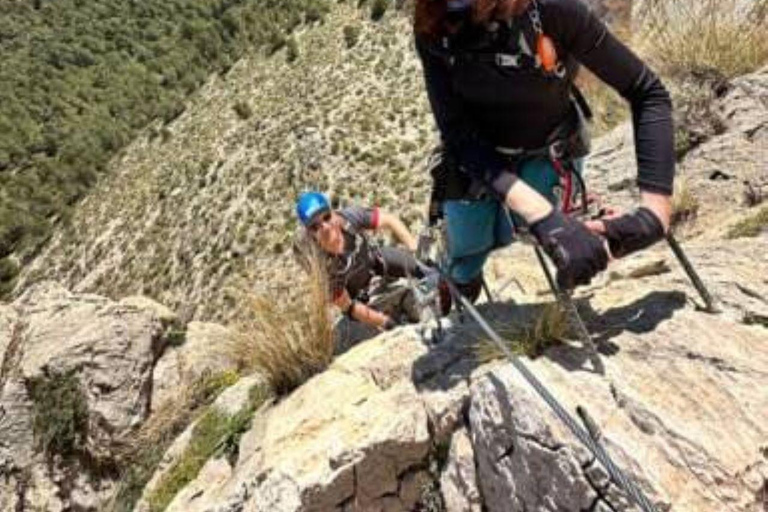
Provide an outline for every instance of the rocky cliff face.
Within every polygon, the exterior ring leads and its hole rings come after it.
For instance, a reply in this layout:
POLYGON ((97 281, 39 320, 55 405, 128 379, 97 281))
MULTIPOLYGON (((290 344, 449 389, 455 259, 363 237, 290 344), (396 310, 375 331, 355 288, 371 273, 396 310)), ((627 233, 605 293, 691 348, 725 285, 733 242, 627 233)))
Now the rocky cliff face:
MULTIPOLYGON (((507 363, 478 361, 477 326, 454 321, 447 338, 435 347, 426 344, 416 328, 401 329, 353 348, 327 370, 272 407, 259 413, 241 443, 238 461, 213 460, 167 508, 174 511, 487 510, 631 510, 626 497, 608 481, 603 470, 507 363)), ((596 420, 614 457, 662 510, 763 511, 768 477, 768 393, 764 392, 768 371, 765 327, 742 324, 743 312, 726 305, 721 315, 709 315, 695 309, 696 296, 671 256, 663 248, 614 266, 614 277, 593 286, 579 302, 597 336, 606 370, 605 376, 590 372, 584 348, 575 343, 555 346, 528 364, 567 408, 583 405, 596 420), (638 268, 668 268, 660 274, 640 277, 638 268)), ((693 261, 709 261, 703 269, 716 295, 742 304, 741 281, 750 280, 759 295, 768 291, 757 256, 768 248, 765 238, 730 247, 714 244, 690 247, 693 261), (709 270, 730 267, 730 277, 709 270)), ((480 310, 503 326, 540 313, 544 281, 523 284, 531 293, 501 293, 497 306, 483 305, 480 310)), ((537 271, 527 246, 496 257, 497 281, 537 271)), ((745 306, 753 314, 766 314, 765 301, 745 306)))
MULTIPOLYGON (((307 186, 331 189, 345 201, 357 198, 395 207, 411 222, 418 217, 427 184, 420 167, 434 138, 406 20, 389 12, 377 26, 349 6, 340 3, 325 23, 297 34, 298 55, 247 58, 222 77, 213 77, 175 123, 151 128, 113 163, 116 173, 80 206, 70 229, 59 233, 21 280, 19 299, 0 307, 0 510, 275 511, 630 511, 627 498, 508 363, 494 358, 475 323, 455 315, 447 321, 447 337, 433 346, 418 327, 403 328, 354 347, 289 396, 270 401, 260 375, 242 377, 210 405, 179 412, 180 436, 135 450, 155 451, 146 467, 126 455, 125 440, 179 404, 200 382, 216 376, 216 391, 237 379, 235 362, 217 349, 232 336, 227 326, 187 320, 229 316, 236 302, 229 290, 244 275, 255 276, 264 291, 281 285, 292 270, 277 259, 293 229, 292 194, 307 186), (141 296, 112 300, 132 294, 154 295, 177 312, 141 296), (56 277, 64 286, 41 281, 43 277, 56 277)), ((768 67, 747 76, 713 86, 710 102, 678 112, 682 137, 677 234, 720 305, 719 315, 699 311, 700 300, 669 250, 664 245, 612 265, 602 278, 578 292, 577 302, 598 345, 606 372, 593 373, 583 346, 567 340, 541 347, 537 358, 525 361, 569 411, 583 405, 595 420, 612 456, 663 511, 768 511, 768 241, 764 198, 768 195, 768 67)), ((529 246, 518 245, 495 254, 486 268, 497 303, 479 306, 501 330, 540 319, 550 298, 529 246)), ((587 169, 587 182, 611 204, 630 208, 636 201, 631 127, 624 125, 597 141, 587 169)), ((592 3, 623 20, 630 3, 603 1, 592 3)))
POLYGON ((120 466, 119 455, 125 437, 146 421, 151 413, 170 400, 178 400, 185 388, 206 372, 215 372, 227 363, 213 356, 212 349, 227 336, 224 328, 194 322, 186 326, 185 343, 177 348, 179 327, 174 314, 164 307, 146 298, 130 297, 117 302, 96 295, 74 295, 54 283, 40 283, 12 304, 0 306, 0 502, 0 510, 62 511, 67 510, 101 510, 111 497, 126 468, 120 466))
MULTIPOLYGON (((253 391, 264 388, 261 376, 246 377, 228 389, 174 441, 135 493, 135 510, 210 511, 582 511, 632 510, 627 497, 507 362, 494 358, 475 323, 455 315, 448 320, 446 337, 437 345, 428 342, 421 327, 402 328, 351 348, 326 370, 278 401, 254 401, 253 391), (200 448, 207 434, 210 450, 200 448)), ((609 271, 575 297, 605 364, 604 374, 595 373, 581 344, 567 341, 540 347, 541 355, 525 362, 568 410, 580 405, 590 411, 613 458, 662 510, 763 512, 768 505, 768 282, 765 271, 768 245, 759 197, 765 185, 768 138, 768 68, 730 83, 709 111, 720 127, 685 155, 679 170, 695 200, 688 201, 689 217, 677 228, 689 255, 719 303, 720 314, 701 312, 700 300, 674 257, 664 245, 612 264, 609 271)), ((202 375, 233 370, 234 364, 214 349, 230 336, 225 327, 195 322, 185 325, 165 307, 138 296, 117 302, 94 295, 75 295, 54 284, 41 284, 0 311, 0 510, 99 510, 108 508, 123 485, 126 471, 116 453, 120 438, 153 418, 202 375)), ((529 246, 517 244, 496 254, 486 267, 496 302, 480 304, 480 310, 502 330, 540 318, 550 297, 529 246)), ((630 128, 626 126, 598 141, 587 172, 596 190, 624 207, 633 204, 633 157, 630 128)), ((509 339, 514 349, 522 342, 514 336, 509 339)))

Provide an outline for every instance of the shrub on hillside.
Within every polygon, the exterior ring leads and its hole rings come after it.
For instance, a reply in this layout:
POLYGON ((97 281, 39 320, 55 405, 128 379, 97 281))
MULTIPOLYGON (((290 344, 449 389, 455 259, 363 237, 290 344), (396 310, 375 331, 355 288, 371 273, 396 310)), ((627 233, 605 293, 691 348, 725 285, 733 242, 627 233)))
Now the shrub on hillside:
POLYGON ((641 7, 637 21, 638 31, 636 35, 642 51, 654 59, 654 64, 666 74, 674 76, 695 76, 700 73, 719 73, 726 77, 731 77, 751 71, 764 64, 768 58, 768 0, 759 0, 747 2, 739 0, 651 0, 641 7))
POLYGON ((371 8, 371 12, 370 16, 373 21, 377 21, 381 19, 387 11, 389 3, 389 0, 374 0, 371 8))
POLYGON ((243 101, 237 101, 233 107, 234 110, 240 119, 246 120, 253 116, 253 110, 247 102, 243 101))
POLYGON ((65 372, 41 376, 32 380, 29 385, 29 390, 33 403, 33 429, 38 448, 50 459, 57 455, 68 458, 84 449, 88 434, 88 408, 85 394, 75 370, 65 372))
POLYGON ((360 28, 356 26, 350 25, 346 25, 343 29, 343 35, 346 47, 351 49, 358 43, 360 35, 360 28))
POLYGON ((297 41, 293 38, 289 38, 287 43, 287 47, 286 60, 290 63, 294 62, 298 59, 299 55, 299 50, 297 41))

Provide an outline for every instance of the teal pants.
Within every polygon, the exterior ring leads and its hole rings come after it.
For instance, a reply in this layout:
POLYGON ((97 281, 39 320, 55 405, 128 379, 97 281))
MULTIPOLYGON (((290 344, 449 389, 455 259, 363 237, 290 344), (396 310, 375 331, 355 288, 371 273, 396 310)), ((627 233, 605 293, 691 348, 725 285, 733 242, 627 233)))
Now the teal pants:
MULTIPOLYGON (((456 283, 468 283, 481 275, 483 267, 491 251, 511 244, 514 238, 513 227, 503 205, 498 201, 490 198, 481 200, 449 200, 442 205, 447 227, 448 257, 448 272, 456 283)), ((545 158, 536 158, 521 163, 518 172, 518 177, 545 197, 555 205, 558 199, 554 190, 560 185, 559 176, 549 160, 545 158)), ((574 163, 577 171, 581 172, 581 161, 574 163)))

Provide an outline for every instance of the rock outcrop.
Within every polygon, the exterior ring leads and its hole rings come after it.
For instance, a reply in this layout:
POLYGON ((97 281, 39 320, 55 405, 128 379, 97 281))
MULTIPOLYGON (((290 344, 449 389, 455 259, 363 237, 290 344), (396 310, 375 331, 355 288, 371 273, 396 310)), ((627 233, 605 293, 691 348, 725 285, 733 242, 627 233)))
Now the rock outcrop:
MULTIPOLYGON (((476 323, 457 314, 446 321, 446 336, 434 345, 418 327, 404 327, 355 346, 291 394, 258 407, 252 395, 266 384, 261 376, 246 377, 225 391, 204 416, 196 416, 163 456, 134 508, 150 512, 159 503, 169 511, 209 512, 601 511, 632 510, 630 500, 517 372, 494 353, 476 323), (229 428, 223 441, 191 454, 205 419, 229 428), (182 486, 172 472, 186 468, 182 486)), ((663 244, 611 265, 610 270, 574 297, 600 352, 605 370, 595 374, 584 346, 567 340, 541 347, 525 362, 568 410, 583 406, 595 421, 613 458, 661 510, 763 512, 768 508, 768 284, 765 270, 768 236, 727 238, 736 222, 755 215, 755 201, 740 201, 746 187, 765 189, 768 157, 768 72, 768 68, 725 84, 708 112, 717 118, 685 156, 679 170, 697 201, 694 216, 677 228, 688 254, 719 303, 720 314, 707 314, 684 272, 663 244)), ((0 306, 0 510, 103 510, 118 487, 121 470, 113 455, 117 440, 160 412, 201 377, 233 367, 215 348, 231 336, 227 327, 193 322, 184 326, 173 312, 147 299, 134 297, 118 302, 44 283, 31 288, 11 305, 0 306)), ((152 288, 168 282, 171 306, 193 297, 187 316, 214 315, 232 299, 219 293, 245 265, 238 259, 257 245, 256 231, 267 228, 269 206, 285 203, 283 191, 295 184, 293 175, 254 181, 249 157, 258 152, 267 168, 283 153, 282 141, 290 141, 288 153, 304 165, 305 146, 346 141, 348 133, 329 128, 322 134, 284 122, 296 112, 293 103, 271 111, 267 99, 300 80, 302 71, 271 60, 278 81, 260 72, 261 60, 239 62, 229 76, 256 76, 243 93, 233 78, 220 95, 215 79, 172 127, 172 141, 140 140, 123 158, 126 171, 102 186, 79 212, 83 238, 93 250, 75 264, 67 235, 60 235, 35 266, 64 276, 77 289, 152 288), (209 109, 224 113, 241 94, 262 98, 253 121, 227 117, 203 131, 196 113, 209 109), (175 211, 190 183, 201 189, 192 206, 169 227, 162 216, 175 211), (185 231, 172 258, 151 243, 175 230, 185 231), (204 145, 201 154, 165 167, 183 144, 204 145), (109 197, 125 188, 137 192, 120 204, 126 214, 116 218, 109 197), (225 256, 231 261, 212 272, 209 263, 225 256), (128 250, 140 246, 153 254, 143 259, 128 250), (251 203, 262 200, 255 228, 251 203), (214 210, 225 209, 224 222, 215 222, 214 210), (121 265, 132 270, 116 277, 114 269, 121 265)), ((518 244, 493 256, 486 270, 496 301, 478 306, 499 327, 535 322, 551 299, 529 247, 518 244)), ((624 125, 599 142, 588 163, 588 182, 612 204, 627 207, 636 204, 631 127, 624 125)), ((404 177, 431 142, 423 96, 417 108, 370 76, 353 89, 389 99, 420 129, 392 142, 409 147, 396 169, 404 177)), ((378 105, 354 102, 338 112, 320 109, 303 124, 335 121, 342 110, 371 147, 386 127, 399 134, 397 115, 368 133, 366 112, 379 119, 378 105)), ((381 66, 399 67, 408 80, 385 82, 400 94, 412 94, 416 62, 400 31, 381 66)), ((303 35, 308 56, 334 74, 348 75, 351 68, 321 60, 316 52, 333 23, 303 35)), ((311 110, 313 98, 341 97, 320 74, 316 85, 291 90, 293 99, 311 110)), ((328 153, 325 166, 348 164, 343 146, 328 153)), ((414 194, 395 188, 390 199, 413 203, 414 194)), ((343 175, 317 174, 331 186, 344 180, 343 175)), ((405 19, 387 19, 389 29, 403 29, 405 19)), ((269 225, 277 245, 283 241, 280 226, 269 225)), ((513 336, 509 342, 518 351, 531 350, 513 336)), ((398 186, 426 186, 423 177, 398 186)), ((387 159, 370 168, 372 173, 392 164, 387 159)), ((350 19, 342 6, 333 21, 350 19)))
MULTIPOLYGON (((211 485, 191 484, 197 492, 180 494, 168 510, 191 511, 427 510, 425 503, 438 503, 448 511, 569 510, 632 510, 625 495, 607 479, 604 471, 510 366, 502 362, 484 363, 477 358, 477 327, 469 322, 450 326, 448 337, 436 346, 428 346, 415 328, 406 328, 358 345, 281 402, 256 414, 252 428, 241 440, 239 459, 225 478, 214 461, 202 477, 211 485)), ((580 304, 598 338, 606 368, 605 376, 590 372, 583 347, 573 344, 557 345, 527 364, 569 410, 582 404, 596 421, 615 460, 663 510, 760 511, 764 503, 768 469, 766 446, 768 439, 768 337, 763 327, 742 325, 739 314, 726 305, 723 315, 709 315, 694 308, 695 292, 670 260, 670 270, 657 276, 612 278, 594 286, 580 304)), ((513 321, 523 315, 537 315, 541 297, 517 293, 500 297, 497 306, 480 306, 488 317, 513 321)), ((535 264, 524 246, 496 258, 511 274, 520 266, 535 264)), ((710 265, 723 257, 739 276, 761 271, 747 260, 733 261, 728 252, 710 249, 710 265)), ((660 250, 616 265, 616 276, 668 256, 660 250)), ((755 252, 768 250, 768 239, 752 241, 755 252)), ((763 278, 756 291, 765 296, 768 287, 763 278)))
MULTIPOLYGON (((765 276, 766 237, 725 239, 722 234, 738 220, 754 214, 754 207, 723 198, 736 195, 743 181, 759 182, 765 176, 765 70, 733 82, 713 110, 722 114, 722 131, 688 152, 680 171, 701 201, 696 220, 678 228, 689 256, 719 303, 719 315, 700 311, 700 298, 671 252, 664 245, 612 264, 610 271, 578 294, 577 302, 598 344, 606 373, 593 373, 584 348, 574 343, 557 344, 526 363, 569 411, 581 404, 593 417, 613 458, 661 510, 762 512, 768 500, 768 338, 764 320, 768 311, 768 281, 765 276), (721 170, 727 168, 732 181, 710 180, 715 154, 721 170)), ((504 361, 485 362, 482 335, 471 321, 453 319, 446 338, 436 346, 429 345, 416 328, 404 328, 356 346, 291 395, 257 413, 251 430, 242 438, 238 458, 231 467, 213 459, 191 487, 195 492, 181 492, 168 509, 183 511, 446 510, 453 512, 528 510, 633 510, 630 500, 520 376, 504 361)), ((495 305, 481 304, 481 312, 503 325, 538 317, 547 299, 546 284, 528 247, 520 246, 496 254, 488 264, 488 277, 498 294, 495 305)), ((634 204, 634 157, 629 125, 600 141, 589 165, 590 182, 613 204, 626 207, 634 204)))
POLYGON ((118 471, 110 457, 115 440, 142 422, 149 415, 153 367, 164 346, 162 322, 154 313, 134 306, 115 303, 105 298, 91 295, 74 295, 53 283, 43 283, 31 289, 12 305, 3 307, 0 340, 2 371, 0 376, 0 474, 3 484, 0 500, 2 510, 97 510, 111 488, 118 471), (44 455, 41 439, 51 447, 44 455), (68 431, 68 425, 76 425, 80 431, 68 431))

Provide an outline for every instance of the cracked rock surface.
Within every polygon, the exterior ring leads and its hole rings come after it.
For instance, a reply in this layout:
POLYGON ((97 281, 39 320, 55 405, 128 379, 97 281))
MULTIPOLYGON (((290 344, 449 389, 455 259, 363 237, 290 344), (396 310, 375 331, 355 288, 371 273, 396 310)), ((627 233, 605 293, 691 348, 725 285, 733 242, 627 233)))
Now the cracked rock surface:
MULTIPOLYGON (((0 445, 0 510, 62 511, 67 510, 98 511, 115 483, 115 469, 110 462, 115 440, 148 417, 153 365, 163 347, 162 322, 152 311, 92 295, 74 295, 54 283, 41 283, 30 290, 11 305, 0 308, 0 445), (59 457, 47 461, 41 453, 35 435, 35 411, 31 387, 33 381, 71 372, 77 379, 87 411, 85 439, 72 458, 65 463, 59 457)), ((68 407, 58 403, 50 407, 68 407)))

